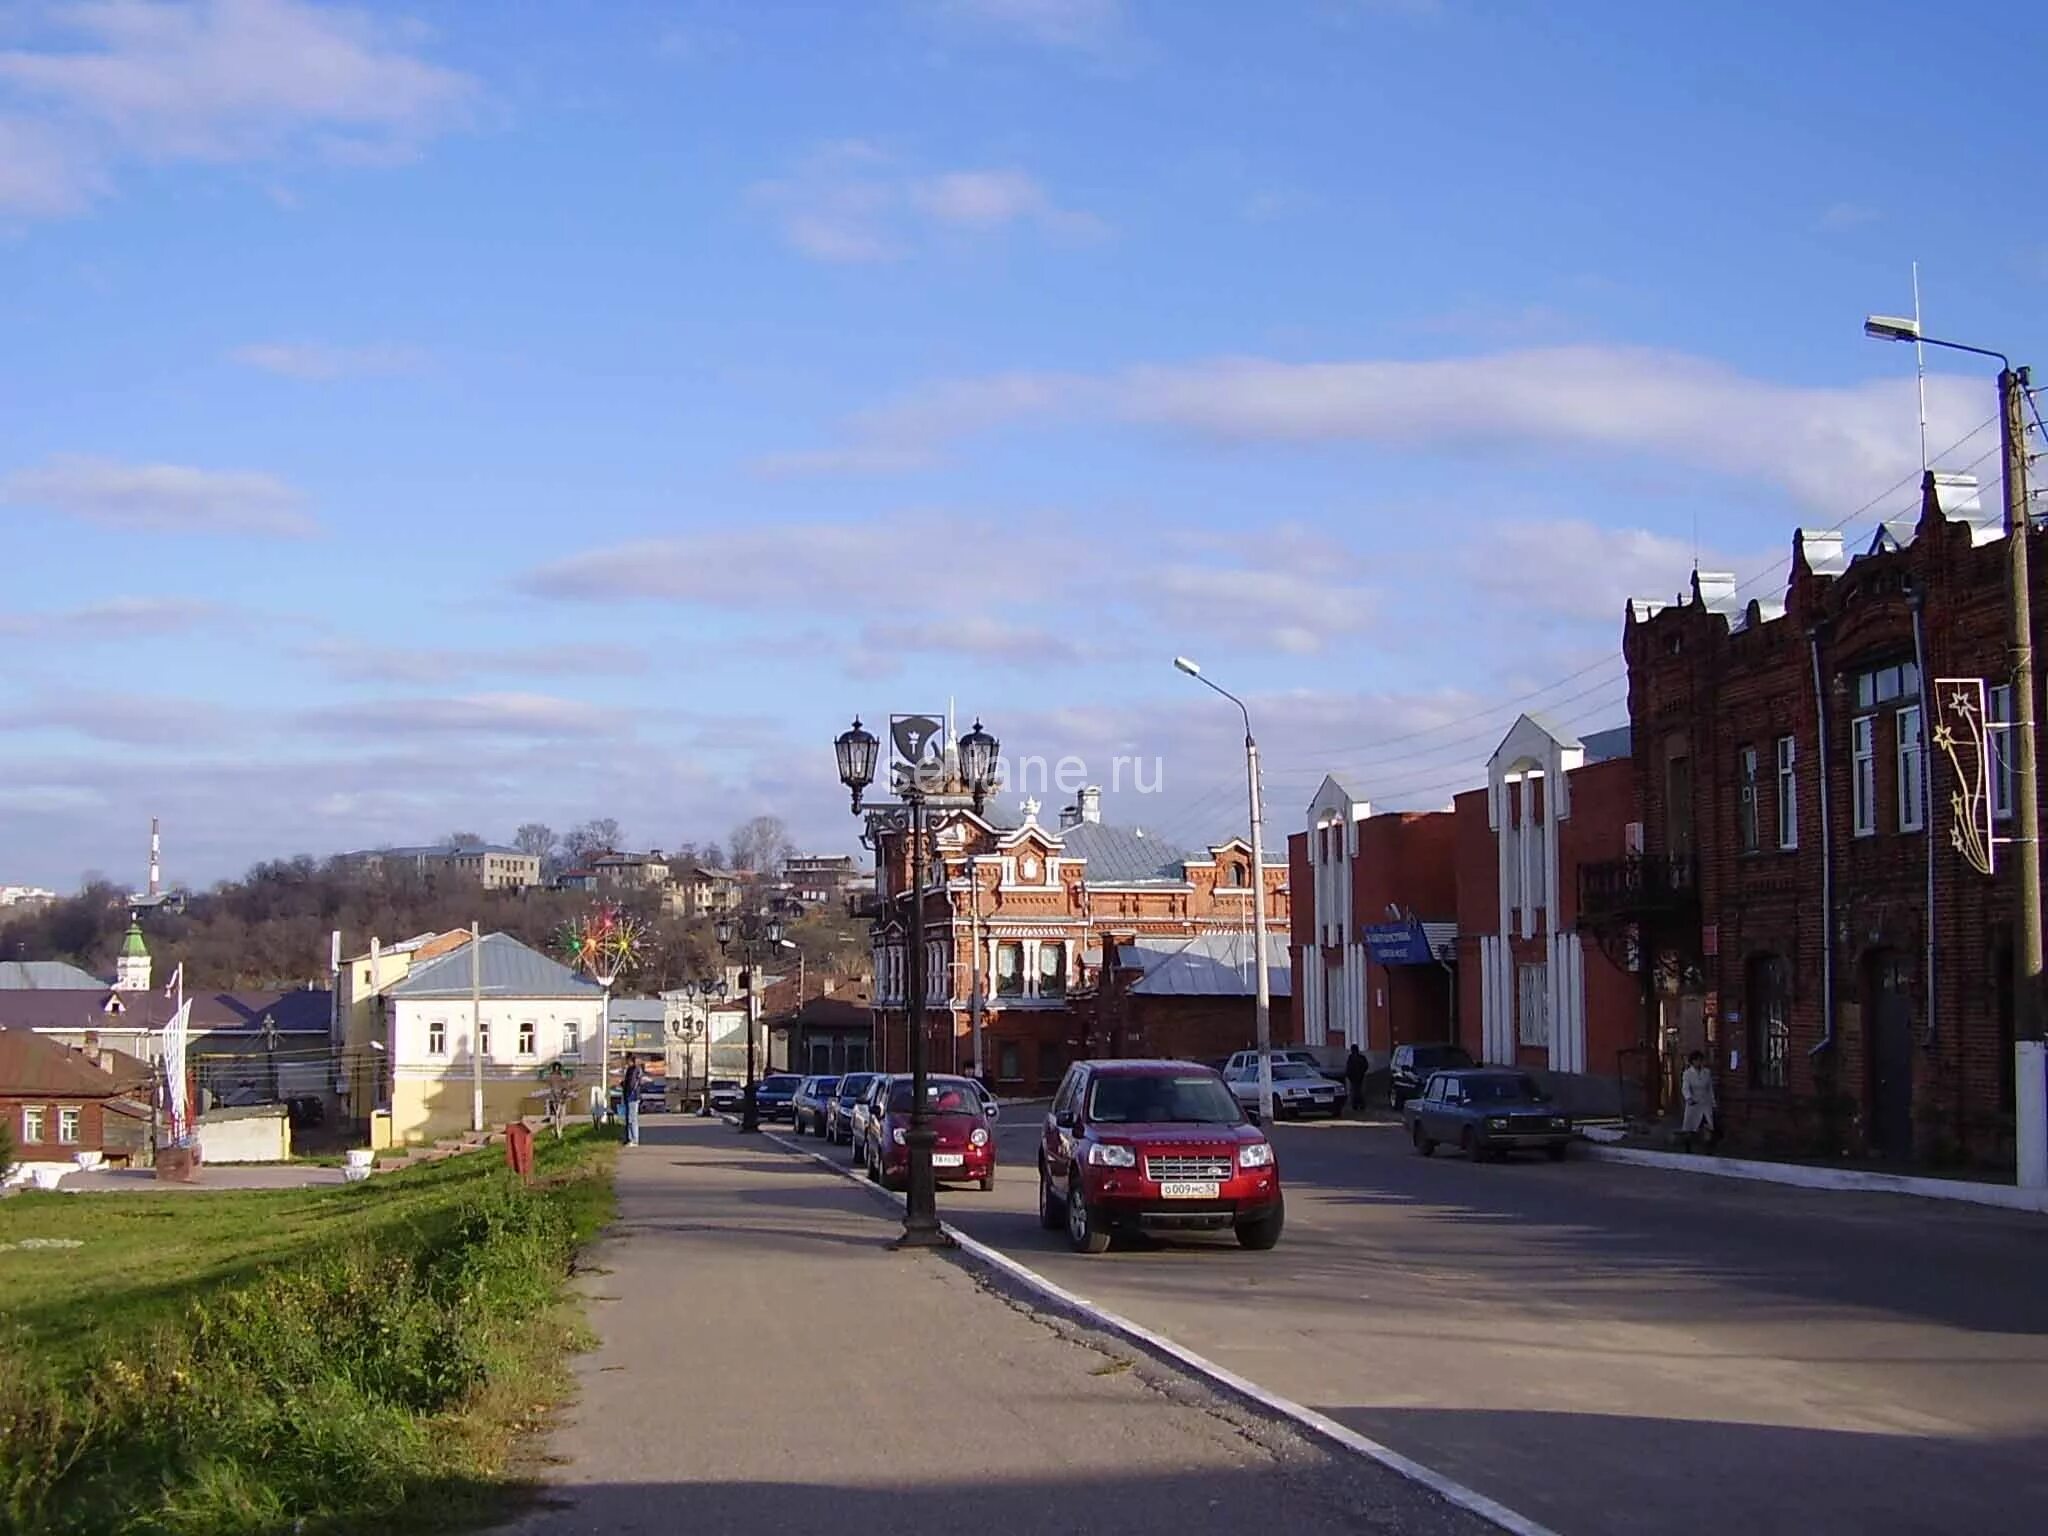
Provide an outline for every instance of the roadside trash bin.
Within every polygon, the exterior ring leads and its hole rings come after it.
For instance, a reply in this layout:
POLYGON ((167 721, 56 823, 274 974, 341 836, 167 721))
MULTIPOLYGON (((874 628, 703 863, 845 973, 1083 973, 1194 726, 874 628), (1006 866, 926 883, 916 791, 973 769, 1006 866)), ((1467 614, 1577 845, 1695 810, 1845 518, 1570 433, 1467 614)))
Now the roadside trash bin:
POLYGON ((533 1139, 531 1130, 522 1120, 509 1123, 506 1130, 506 1153, 508 1165, 524 1180, 530 1179, 533 1166, 533 1139))

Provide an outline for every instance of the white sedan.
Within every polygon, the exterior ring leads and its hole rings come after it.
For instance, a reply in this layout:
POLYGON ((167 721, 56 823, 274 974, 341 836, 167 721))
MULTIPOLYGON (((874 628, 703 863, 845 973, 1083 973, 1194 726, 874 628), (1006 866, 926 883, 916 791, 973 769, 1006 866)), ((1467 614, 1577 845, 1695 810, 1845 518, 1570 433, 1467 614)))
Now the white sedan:
MULTIPOLYGON (((1341 1114, 1345 1105, 1346 1087, 1324 1076, 1319 1072, 1298 1062, 1274 1061, 1271 1067, 1275 1118, 1320 1113, 1335 1117, 1341 1114)), ((1253 1060, 1225 1079, 1240 1105, 1249 1112, 1257 1109, 1260 1097, 1260 1077, 1257 1061, 1253 1060)))

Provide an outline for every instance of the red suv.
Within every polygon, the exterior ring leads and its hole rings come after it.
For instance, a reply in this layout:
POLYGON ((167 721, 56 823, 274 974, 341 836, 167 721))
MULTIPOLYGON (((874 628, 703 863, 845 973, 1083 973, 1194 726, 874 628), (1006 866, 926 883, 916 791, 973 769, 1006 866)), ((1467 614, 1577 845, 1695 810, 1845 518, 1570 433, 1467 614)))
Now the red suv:
POLYGON ((1039 1157, 1041 1221, 1046 1230, 1065 1228, 1077 1252, 1101 1253, 1118 1230, 1233 1230, 1242 1247, 1272 1249, 1281 1234, 1285 1210, 1273 1145, 1247 1117, 1218 1073, 1196 1063, 1155 1060, 1107 1060, 1072 1065, 1047 1115, 1039 1157))

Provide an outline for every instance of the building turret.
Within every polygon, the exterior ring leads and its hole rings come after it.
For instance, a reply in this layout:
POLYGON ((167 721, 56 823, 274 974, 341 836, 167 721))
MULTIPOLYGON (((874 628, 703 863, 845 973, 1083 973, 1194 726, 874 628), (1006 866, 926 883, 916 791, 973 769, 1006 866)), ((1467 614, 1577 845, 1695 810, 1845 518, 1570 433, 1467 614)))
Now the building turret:
POLYGON ((118 957, 114 985, 116 991, 146 992, 151 988, 152 961, 138 920, 132 918, 118 957))

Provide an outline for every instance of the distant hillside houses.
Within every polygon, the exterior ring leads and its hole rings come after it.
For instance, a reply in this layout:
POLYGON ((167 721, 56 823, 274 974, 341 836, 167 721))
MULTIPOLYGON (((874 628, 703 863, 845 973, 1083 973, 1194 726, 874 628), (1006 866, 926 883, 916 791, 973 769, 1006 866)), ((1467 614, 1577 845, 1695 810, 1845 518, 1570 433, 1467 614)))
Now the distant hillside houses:
POLYGON ((477 884, 486 889, 529 889, 543 884, 541 858, 515 848, 496 844, 443 844, 366 850, 341 855, 342 862, 367 873, 382 874, 404 871, 430 877, 450 877, 477 884))

